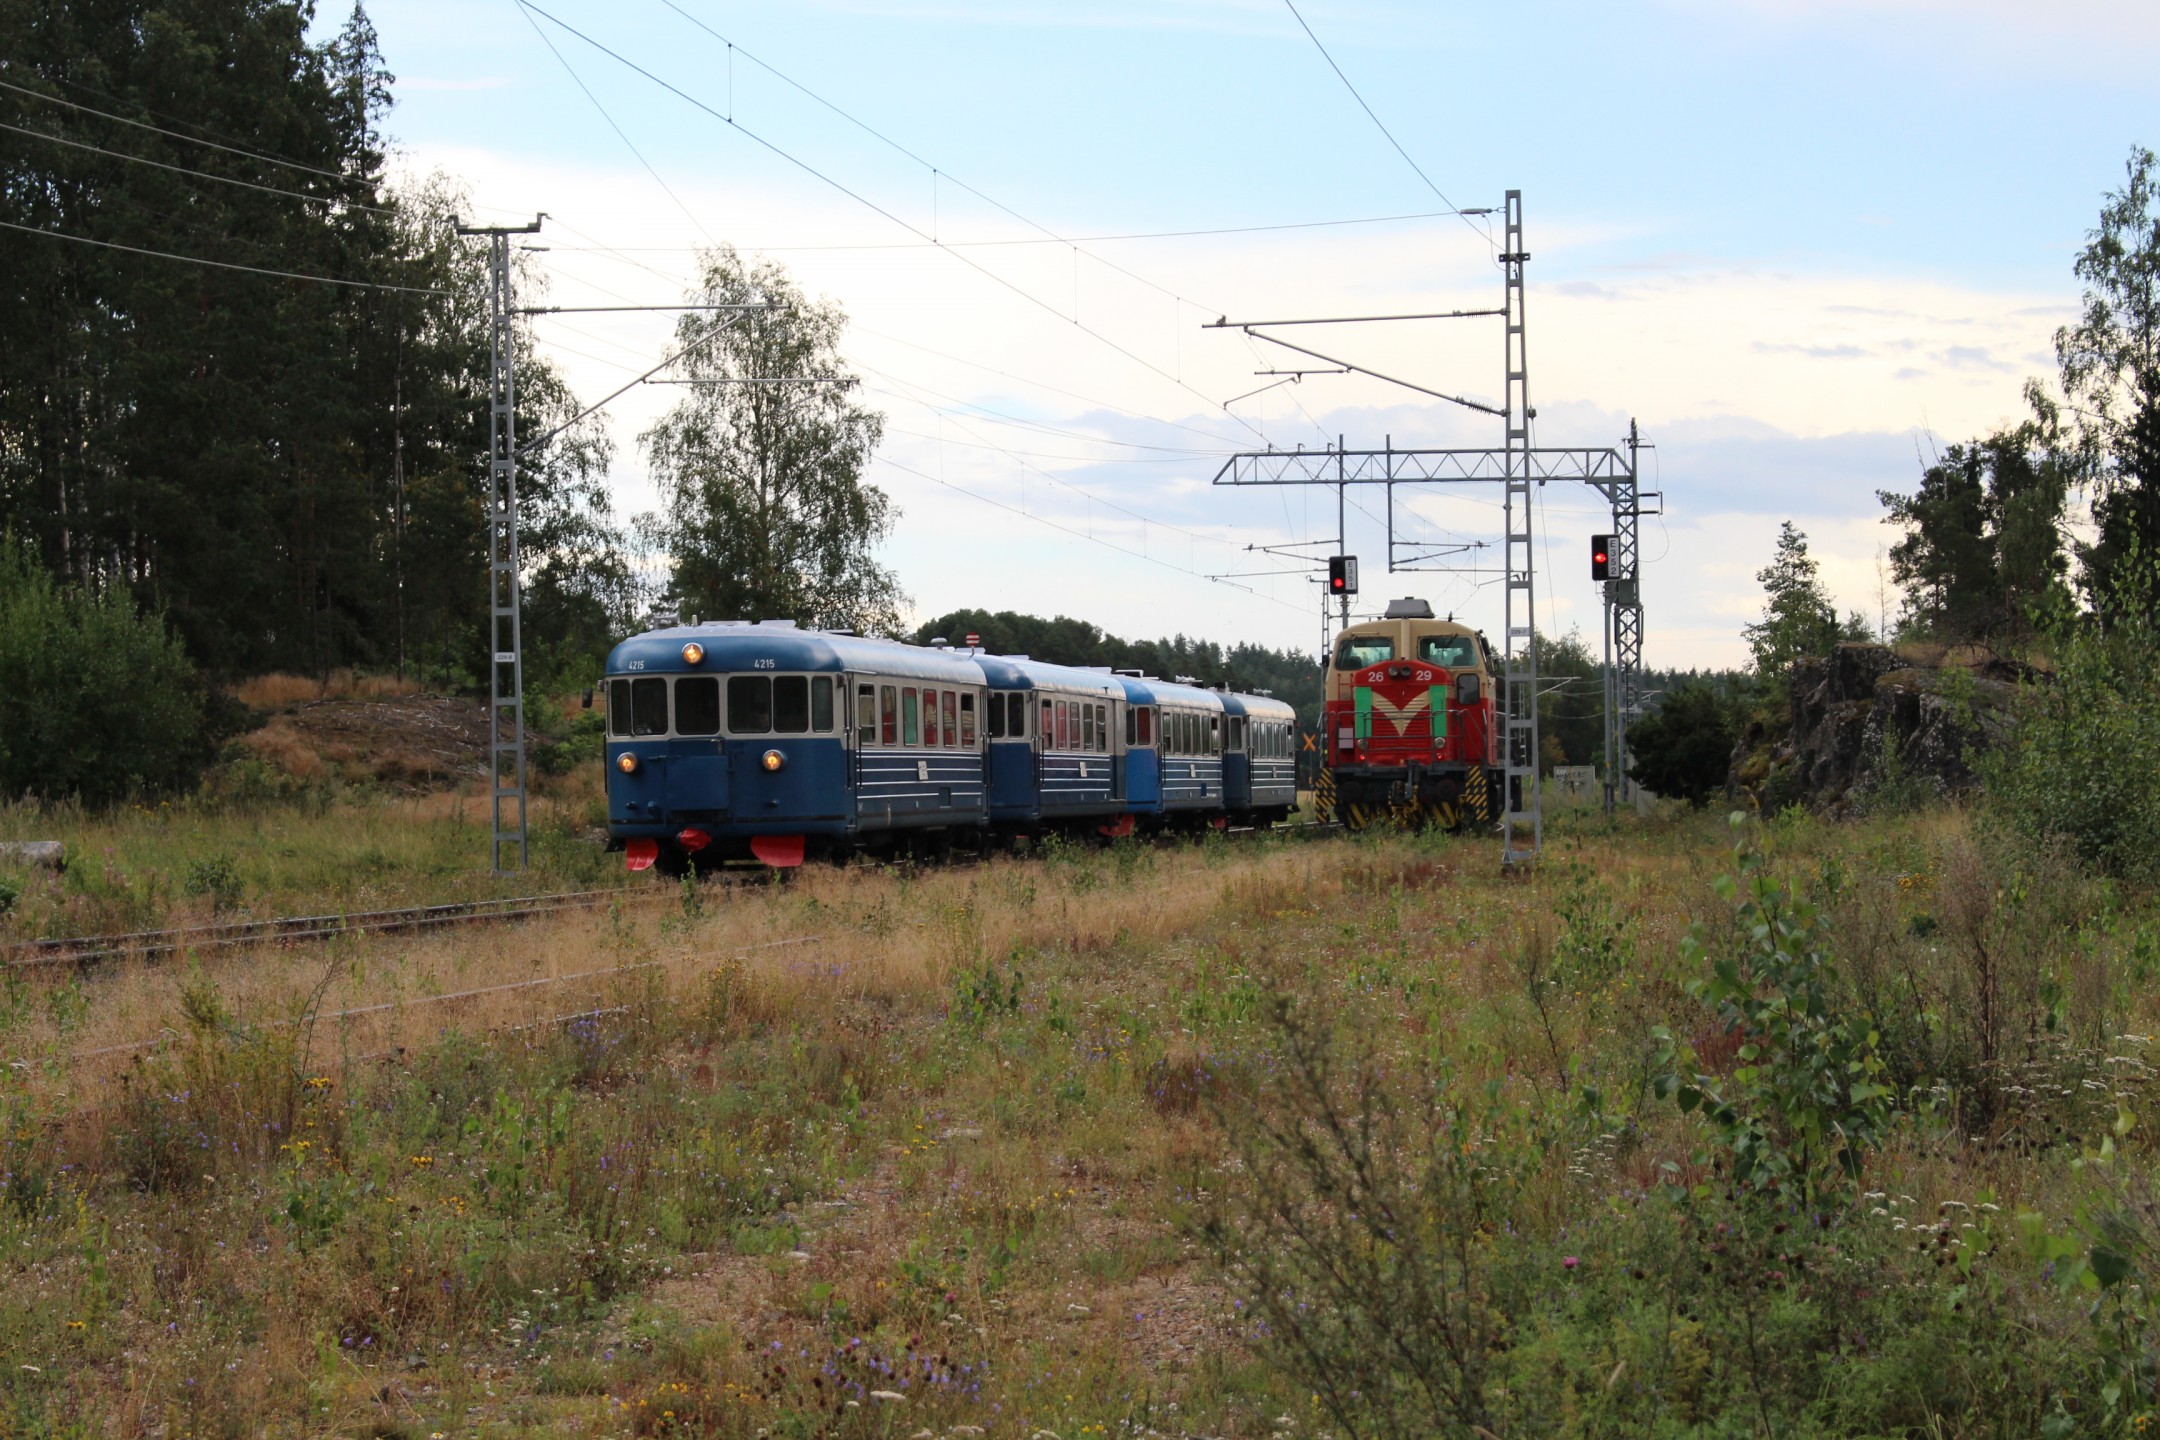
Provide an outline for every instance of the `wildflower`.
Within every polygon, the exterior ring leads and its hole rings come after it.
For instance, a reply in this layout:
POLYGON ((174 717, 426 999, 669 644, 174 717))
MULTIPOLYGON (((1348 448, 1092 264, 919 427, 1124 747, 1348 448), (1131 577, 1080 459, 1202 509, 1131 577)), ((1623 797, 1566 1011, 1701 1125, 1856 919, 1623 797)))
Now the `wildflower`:
POLYGON ((1573 1255, 1563 1256, 1562 1263, 1564 1268, 1572 1271, 1578 1267, 1580 1262, 1578 1257, 1573 1255))
POLYGON ((434 1160, 433 1156, 417 1154, 409 1157, 411 1164, 417 1168, 427 1168, 433 1166, 434 1160))

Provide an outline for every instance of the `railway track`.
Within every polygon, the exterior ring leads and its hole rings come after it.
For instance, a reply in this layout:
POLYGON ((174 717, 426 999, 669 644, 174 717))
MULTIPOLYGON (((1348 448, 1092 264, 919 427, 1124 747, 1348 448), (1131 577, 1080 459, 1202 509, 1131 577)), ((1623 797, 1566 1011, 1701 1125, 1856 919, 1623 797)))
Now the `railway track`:
MULTIPOLYGON (((18 941, 0 949, 6 967, 20 969, 62 966, 84 967, 119 959, 153 959, 183 952, 198 953, 250 945, 306 943, 351 935, 405 933, 476 924, 512 922, 594 907, 618 900, 645 901, 676 896, 672 887, 640 886, 467 901, 387 910, 269 918, 140 931, 18 941)), ((1334 824, 1300 823, 1267 828, 1233 826, 1220 833, 1231 839, 1248 839, 1276 833, 1300 838, 1338 831, 1334 824)), ((773 871, 719 871, 704 878, 740 884, 763 882, 773 871)), ((947 865, 978 863, 982 857, 954 854, 940 862, 947 865)), ((1181 837, 1163 837, 1155 843, 1174 844, 1181 837)))
POLYGON ((376 911, 270 918, 135 932, 40 939, 13 943, 5 952, 9 967, 82 966, 122 958, 141 959, 249 945, 308 942, 357 934, 410 932, 472 924, 506 922, 589 908, 618 899, 649 899, 666 892, 622 888, 499 898, 376 911))

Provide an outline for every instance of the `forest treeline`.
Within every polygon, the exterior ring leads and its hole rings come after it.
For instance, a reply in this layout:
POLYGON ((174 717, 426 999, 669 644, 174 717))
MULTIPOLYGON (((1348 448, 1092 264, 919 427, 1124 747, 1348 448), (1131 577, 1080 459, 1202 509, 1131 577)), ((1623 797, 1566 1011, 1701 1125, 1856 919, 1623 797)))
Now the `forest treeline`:
MULTIPOLYGON (((382 125, 393 83, 363 9, 326 42, 308 39, 311 7, 254 0, 98 0, 76 5, 0 4, 0 315, 0 527, 29 545, 51 575, 97 592, 119 589, 170 618, 195 660, 217 674, 398 665, 469 675, 483 648, 487 276, 483 249, 452 231, 466 199, 449 180, 391 184, 382 125)), ((601 485, 608 448, 591 426, 552 443, 524 472, 529 634, 541 651, 606 634, 619 613, 628 567, 601 485)), ((520 428, 532 436, 574 414, 570 393, 521 333, 520 428)))

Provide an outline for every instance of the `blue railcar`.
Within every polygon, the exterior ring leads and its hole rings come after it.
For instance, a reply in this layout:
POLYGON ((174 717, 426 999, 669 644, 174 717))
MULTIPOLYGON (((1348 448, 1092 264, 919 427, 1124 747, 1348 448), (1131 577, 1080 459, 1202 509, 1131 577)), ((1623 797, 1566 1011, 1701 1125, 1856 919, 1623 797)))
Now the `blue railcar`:
POLYGON ((806 853, 890 848, 906 841, 938 848, 956 836, 977 837, 989 824, 983 729, 978 723, 985 687, 984 671, 972 656, 799 628, 788 622, 713 622, 655 630, 623 642, 609 655, 606 672, 609 832, 637 864, 709 863, 753 856, 770 864, 799 864, 806 853))
POLYGON ((1188 685, 1139 676, 1128 680, 1128 696, 1144 710, 1135 723, 1136 739, 1143 725, 1152 732, 1156 781, 1153 808, 1145 812, 1154 826, 1185 829, 1217 820, 1227 814, 1223 772, 1224 704, 1220 694, 1188 685))
POLYGON ((1125 686, 1109 672, 1055 665, 1021 656, 975 656, 990 688, 986 725, 991 772, 991 823, 1004 834, 1038 834, 1048 830, 1127 831, 1123 747, 1119 738, 1125 723, 1125 686))
POLYGON ((1222 697, 1226 713, 1227 730, 1224 751, 1224 779, 1227 809, 1239 820, 1263 826, 1287 819, 1296 807, 1296 717, 1293 706, 1266 696, 1225 693, 1222 697))

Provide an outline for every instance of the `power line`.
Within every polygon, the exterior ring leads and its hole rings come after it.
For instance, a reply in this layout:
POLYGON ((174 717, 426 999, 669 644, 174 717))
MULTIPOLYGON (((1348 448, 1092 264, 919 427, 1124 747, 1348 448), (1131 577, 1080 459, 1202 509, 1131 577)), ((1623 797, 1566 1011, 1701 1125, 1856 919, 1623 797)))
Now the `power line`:
MULTIPOLYGON (((1460 213, 1451 210, 1371 217, 1150 232, 1133 232, 1065 237, 1013 238, 969 241, 963 240, 807 245, 743 245, 738 248, 764 253, 909 250, 939 248, 987 248, 1062 244, 1071 245, 1175 238, 1207 237, 1367 225, 1453 217, 1460 213)), ((689 246, 625 247, 640 253, 684 253, 689 246)))
POLYGON ((667 195, 709 242, 717 246, 719 242, 667 183, 598 99, 552 40, 524 7, 520 5, 519 12, 537 36, 541 39, 602 118, 667 195))
POLYGON ((1039 433, 1104 445, 1158 452, 1185 458, 1215 457, 1230 453, 1220 449, 1203 450, 1191 447, 1170 447, 1098 437, 1007 414, 878 369, 857 359, 855 363, 862 369, 889 381, 912 388, 982 413, 984 417, 1039 433))
MULTIPOLYGON (((196 144, 295 170, 349 183, 362 183, 355 177, 298 163, 256 151, 236 147, 169 130, 0 80, 0 88, 121 124, 135 127, 188 143, 196 144)), ((72 81, 54 81, 109 99, 119 102, 117 98, 72 81)), ((145 107, 147 113, 160 114, 145 107)), ((176 119, 176 123, 192 124, 176 119)))
POLYGON ((1451 212, 1462 218, 1466 225, 1492 245, 1492 237, 1471 219, 1471 213, 1463 210, 1447 197, 1410 155, 1361 95, 1298 10, 1293 0, 1285 0, 1285 4, 1313 44, 1353 97, 1398 154, 1451 212))
POLYGON ((440 288, 404 286, 285 271, 178 254, 94 239, 0 220, 0 226, 10 230, 135 254, 234 271, 327 284, 349 288, 435 295, 449 295, 456 292, 440 288))
POLYGON ((343 197, 313 195, 171 164, 146 157, 118 151, 47 132, 0 122, 0 129, 62 145, 165 170, 169 172, 320 204, 343 205, 352 209, 387 215, 396 212, 390 208, 366 204, 343 197))
POLYGON ((880 454, 877 461, 969 497, 1083 540, 1186 576, 1216 584, 1222 584, 1303 614, 1306 608, 1224 578, 1207 576, 1164 560, 1076 529, 1049 518, 967 488, 880 454))
MULTIPOLYGON (((720 112, 528 0, 515 1, 713 118, 735 129, 770 152, 920 238, 934 243, 936 237, 782 148, 733 118, 720 112)), ((955 250, 949 253, 990 280, 1059 319, 1067 321, 1087 335, 1213 406, 1213 401, 1177 376, 1132 351, 1104 333, 1085 324, 1077 314, 1067 315, 1046 301, 975 261, 962 252, 955 250)), ((962 185, 980 198, 1037 229, 1045 229, 970 187, 962 185)), ((1263 432, 1239 420, 1257 435, 1263 432)), ((1150 282, 1140 280, 1152 288, 1161 289, 1150 282)), ((1111 264, 1122 273, 1131 273, 1111 264)))

